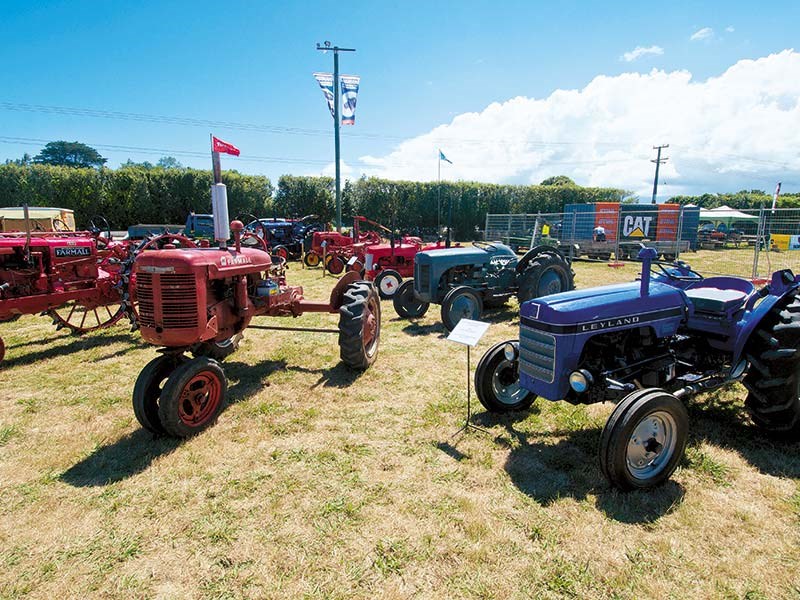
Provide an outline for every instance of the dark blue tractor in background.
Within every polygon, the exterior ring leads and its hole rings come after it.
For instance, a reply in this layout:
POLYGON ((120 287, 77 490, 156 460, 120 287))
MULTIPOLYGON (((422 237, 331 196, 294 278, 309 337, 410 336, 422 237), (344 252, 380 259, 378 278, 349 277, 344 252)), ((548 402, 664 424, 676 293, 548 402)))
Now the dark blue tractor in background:
POLYGON ((496 344, 480 359, 475 376, 476 393, 486 409, 495 413, 527 409, 538 396, 577 404, 609 401, 617 403, 601 434, 600 465, 610 484, 624 490, 654 487, 669 478, 682 458, 687 440, 688 418, 682 399, 740 380, 748 390, 746 405, 754 423, 768 433, 796 439, 800 436, 800 308, 800 279, 788 270, 775 271, 768 285, 758 290, 749 281, 732 277, 703 277, 683 263, 669 264, 655 263, 656 250, 645 248, 638 255, 643 261, 641 281, 563 293, 527 302, 521 306, 520 339, 496 344))
POLYGON ((401 284, 392 300, 397 314, 404 318, 422 317, 431 304, 441 304, 441 319, 446 328, 451 331, 461 318, 480 319, 484 307, 491 308, 501 306, 512 296, 516 295, 521 303, 527 300, 572 289, 574 285, 572 268, 562 253, 552 246, 537 246, 520 258, 509 246, 496 242, 475 242, 469 247, 455 247, 418 252, 415 257, 414 278, 401 284))

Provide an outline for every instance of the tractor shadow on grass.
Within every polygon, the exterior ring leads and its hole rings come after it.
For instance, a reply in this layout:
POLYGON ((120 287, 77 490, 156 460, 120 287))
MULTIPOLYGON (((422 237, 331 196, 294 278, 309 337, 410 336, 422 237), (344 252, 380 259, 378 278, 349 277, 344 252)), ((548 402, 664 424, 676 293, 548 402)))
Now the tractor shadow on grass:
POLYGON ((597 508, 616 521, 633 524, 652 523, 674 510, 681 504, 685 491, 681 485, 671 480, 651 491, 622 493, 610 487, 599 469, 598 456, 601 428, 590 428, 571 430, 527 433, 515 429, 514 423, 527 417, 529 412, 501 416, 485 413, 476 414, 475 423, 484 427, 503 426, 506 432, 494 438, 496 443, 510 449, 505 468, 515 486, 521 491, 546 507, 563 498, 571 497, 581 502, 594 495, 597 508))
POLYGON ((126 479, 145 470, 155 459, 171 453, 181 444, 182 440, 166 437, 158 437, 143 429, 138 429, 112 443, 95 449, 91 454, 68 469, 58 479, 75 487, 90 487, 103 486, 126 479))
MULTIPOLYGON (((15 367, 36 364, 43 360, 57 357, 67 354, 84 351, 121 342, 129 342, 130 346, 106 356, 95 359, 97 361, 117 356, 131 351, 145 345, 140 341, 134 340, 130 334, 116 334, 112 335, 102 335, 83 337, 66 337, 62 339, 72 339, 68 343, 55 345, 48 348, 14 356, 14 348, 26 346, 30 343, 21 344, 7 347, 12 356, 3 361, 3 369, 9 369, 15 367)), ((52 343, 56 340, 50 339, 46 343, 52 343)))
POLYGON ((442 324, 438 322, 433 324, 423 325, 413 321, 401 329, 406 334, 413 336, 426 336, 437 333, 440 338, 446 337, 447 333, 442 324))
POLYGON ((689 441, 689 445, 697 445, 705 442, 711 445, 731 450, 739 455, 760 472, 777 477, 800 478, 800 442, 794 442, 772 438, 768 434, 751 423, 742 402, 719 390, 701 397, 688 405, 691 426, 689 441))
POLYGON ((237 382, 228 389, 228 403, 234 403, 247 398, 261 389, 270 385, 268 378, 271 374, 280 371, 301 372, 319 376, 317 382, 312 385, 311 389, 321 386, 325 387, 346 388, 353 384, 364 372, 354 370, 339 362, 334 367, 313 369, 288 364, 285 360, 274 361, 268 360, 253 365, 248 363, 232 362, 225 362, 224 366, 227 378, 237 382))

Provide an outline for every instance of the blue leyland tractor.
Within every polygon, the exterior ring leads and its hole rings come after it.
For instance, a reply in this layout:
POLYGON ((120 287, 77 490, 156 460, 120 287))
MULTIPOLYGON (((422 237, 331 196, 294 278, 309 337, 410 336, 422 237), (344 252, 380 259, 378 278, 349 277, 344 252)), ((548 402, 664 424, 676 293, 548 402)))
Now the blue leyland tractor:
POLYGON ((431 304, 441 304, 441 320, 448 330, 452 330, 461 318, 480 319, 484 308, 499 307, 515 294, 521 303, 531 299, 572 289, 574 285, 571 266, 562 253, 552 246, 537 246, 520 258, 510 247, 498 242, 473 242, 472 247, 456 247, 418 252, 415 257, 414 278, 401 284, 393 298, 393 305, 398 315, 404 318, 422 317, 431 304))
POLYGON ((640 281, 568 292, 526 302, 521 307, 519 339, 497 344, 486 352, 476 368, 475 385, 480 402, 492 413, 527 409, 537 397, 574 403, 617 402, 603 430, 600 443, 600 466, 609 483, 623 490, 651 488, 671 477, 683 455, 687 439, 688 415, 682 399, 740 380, 748 391, 746 406, 755 424, 772 435, 800 439, 800 277, 787 270, 776 271, 767 285, 759 290, 749 281, 732 277, 703 277, 684 263, 657 263, 655 249, 645 248, 641 250, 642 270, 640 281))

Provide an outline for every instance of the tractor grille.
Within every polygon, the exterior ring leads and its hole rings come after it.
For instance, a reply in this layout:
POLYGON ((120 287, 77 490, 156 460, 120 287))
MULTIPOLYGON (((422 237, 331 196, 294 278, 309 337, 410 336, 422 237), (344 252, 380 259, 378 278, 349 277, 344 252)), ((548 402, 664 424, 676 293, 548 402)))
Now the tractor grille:
POLYGON ((520 329, 520 368, 522 372, 531 377, 547 383, 552 383, 554 379, 556 342, 554 336, 526 326, 522 325, 520 329))
POLYGON ((418 287, 417 291, 426 294, 430 293, 430 265, 426 264, 418 264, 418 277, 416 277, 416 284, 418 287))
POLYGON ((159 325, 165 329, 184 329, 197 327, 197 292, 194 274, 165 274, 155 275, 155 281, 153 274, 139 272, 137 276, 136 290, 138 302, 139 319, 142 326, 154 328, 159 325), (161 303, 160 309, 161 315, 160 323, 157 324, 154 289, 157 285, 160 289, 161 303))

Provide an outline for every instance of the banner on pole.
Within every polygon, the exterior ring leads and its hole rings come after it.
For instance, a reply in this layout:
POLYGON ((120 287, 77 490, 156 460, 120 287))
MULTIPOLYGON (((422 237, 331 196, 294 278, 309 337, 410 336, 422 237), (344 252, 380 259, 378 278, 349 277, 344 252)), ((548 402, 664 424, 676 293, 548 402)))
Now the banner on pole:
POLYGON ((341 83, 342 105, 342 116, 341 125, 355 125, 355 113, 360 80, 360 76, 342 75, 340 78, 341 83))
POLYGON ((324 73, 318 72, 313 74, 313 75, 319 84, 322 91, 327 101, 331 115, 335 118, 334 98, 333 77, 332 73, 324 73))

